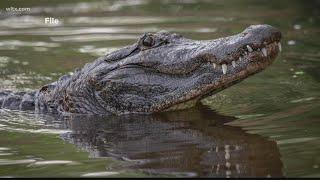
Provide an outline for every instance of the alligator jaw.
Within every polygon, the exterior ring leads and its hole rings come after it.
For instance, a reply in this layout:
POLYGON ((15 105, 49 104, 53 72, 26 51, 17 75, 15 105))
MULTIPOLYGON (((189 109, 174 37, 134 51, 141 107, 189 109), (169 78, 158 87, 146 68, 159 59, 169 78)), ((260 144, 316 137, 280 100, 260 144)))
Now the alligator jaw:
POLYGON ((238 58, 230 62, 232 63, 225 63, 218 65, 215 63, 209 64, 216 72, 222 74, 220 80, 202 87, 196 91, 191 91, 181 98, 177 104, 171 106, 167 109, 165 111, 179 110, 189 108, 195 106, 199 100, 214 94, 226 88, 243 80, 247 77, 251 75, 259 72, 268 67, 272 63, 279 52, 281 52, 281 43, 276 41, 271 43, 267 44, 262 48, 257 49, 253 50, 249 45, 248 51, 238 58), (249 64, 244 68, 240 68, 244 64, 249 64), (236 71, 238 73, 230 73, 236 71), (260 60, 255 60, 257 58, 260 60))
POLYGON ((212 58, 212 56, 206 56, 208 63, 204 66, 208 66, 215 75, 210 83, 206 83, 192 90, 188 91, 182 96, 173 103, 164 105, 168 107, 166 110, 174 110, 191 107, 196 104, 200 100, 214 94, 224 89, 245 79, 249 76, 257 73, 263 70, 269 66, 275 59, 278 54, 282 51, 281 41, 281 34, 278 33, 275 37, 269 38, 259 43, 252 44, 248 44, 240 48, 230 55, 231 57, 221 60, 217 60, 217 58, 212 58))

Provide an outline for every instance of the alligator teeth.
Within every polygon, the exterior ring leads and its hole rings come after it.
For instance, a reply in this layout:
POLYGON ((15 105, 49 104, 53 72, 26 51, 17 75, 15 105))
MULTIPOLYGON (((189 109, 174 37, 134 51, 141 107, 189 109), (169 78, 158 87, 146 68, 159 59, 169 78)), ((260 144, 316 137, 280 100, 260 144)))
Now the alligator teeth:
POLYGON ((282 51, 282 47, 280 42, 278 42, 278 46, 280 53, 282 51))
POLYGON ((261 50, 264 56, 267 57, 267 52, 266 48, 262 48, 262 50, 261 50))
POLYGON ((222 64, 222 70, 223 74, 226 74, 227 70, 227 65, 226 64, 222 64))
POLYGON ((235 69, 236 63, 235 61, 232 61, 232 65, 235 69))
POLYGON ((249 52, 253 52, 253 49, 248 45, 246 46, 249 52))
POLYGON ((214 62, 213 64, 214 70, 216 68, 216 64, 214 62))

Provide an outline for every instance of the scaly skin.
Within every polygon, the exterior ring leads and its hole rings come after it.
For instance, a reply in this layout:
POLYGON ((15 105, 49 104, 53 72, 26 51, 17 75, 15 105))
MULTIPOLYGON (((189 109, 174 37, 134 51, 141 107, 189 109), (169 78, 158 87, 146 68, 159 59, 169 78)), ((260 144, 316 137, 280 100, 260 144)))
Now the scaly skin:
POLYGON ((2 108, 26 110, 34 109, 36 112, 47 113, 45 112, 65 114, 103 114, 150 113, 165 111, 180 108, 179 104, 187 104, 192 105, 204 98, 222 90, 264 69, 272 63, 281 49, 280 43, 281 33, 274 27, 267 25, 256 25, 249 27, 237 35, 211 40, 196 41, 184 38, 180 35, 167 32, 149 33, 143 35, 136 43, 113 52, 85 65, 81 70, 77 70, 73 75, 62 76, 59 80, 43 87, 36 91, 28 94, 22 92, 18 93, 4 92, 0 95, 0 105, 2 102, 2 108))

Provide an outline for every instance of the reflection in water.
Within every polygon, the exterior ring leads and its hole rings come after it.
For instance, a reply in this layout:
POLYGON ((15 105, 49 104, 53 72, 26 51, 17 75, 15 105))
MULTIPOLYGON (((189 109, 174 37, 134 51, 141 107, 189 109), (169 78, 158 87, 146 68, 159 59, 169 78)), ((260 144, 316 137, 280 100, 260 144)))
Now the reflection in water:
POLYGON ((177 112, 170 112, 153 115, 139 115, 120 117, 116 116, 102 117, 80 117, 66 118, 62 126, 65 128, 70 128, 72 132, 64 134, 63 139, 74 144, 80 149, 88 151, 92 157, 112 157, 133 162, 133 165, 128 168, 142 169, 148 172, 159 173, 187 172, 191 173, 195 173, 199 176, 228 177, 267 177, 282 176, 282 164, 276 143, 258 135, 247 134, 241 128, 223 125, 225 123, 236 119, 232 117, 220 115, 206 107, 201 105, 194 108, 177 112))

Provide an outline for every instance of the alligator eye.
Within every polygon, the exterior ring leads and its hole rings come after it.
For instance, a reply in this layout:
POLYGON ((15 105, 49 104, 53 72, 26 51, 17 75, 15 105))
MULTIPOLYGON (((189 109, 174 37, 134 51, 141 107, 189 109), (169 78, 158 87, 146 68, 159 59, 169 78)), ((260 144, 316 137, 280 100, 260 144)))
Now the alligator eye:
POLYGON ((147 36, 143 39, 142 44, 147 47, 152 47, 154 44, 154 40, 151 36, 147 36))

